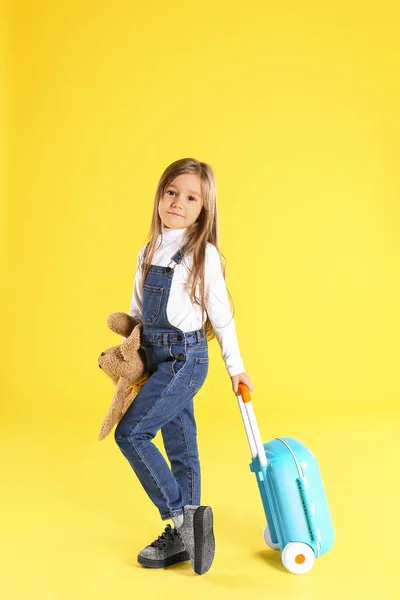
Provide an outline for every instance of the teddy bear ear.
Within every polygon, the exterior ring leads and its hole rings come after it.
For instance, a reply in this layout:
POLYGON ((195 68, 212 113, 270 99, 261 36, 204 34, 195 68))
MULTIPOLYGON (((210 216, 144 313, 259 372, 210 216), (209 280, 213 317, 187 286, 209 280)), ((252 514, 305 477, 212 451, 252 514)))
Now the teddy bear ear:
POLYGON ((134 341, 136 348, 139 348, 141 344, 142 325, 140 322, 139 324, 135 326, 131 334, 131 336, 134 340, 134 341))
POLYGON ((141 343, 141 332, 142 326, 139 324, 135 326, 132 332, 129 336, 120 346, 121 353, 125 361, 132 361, 136 353, 137 356, 141 343))

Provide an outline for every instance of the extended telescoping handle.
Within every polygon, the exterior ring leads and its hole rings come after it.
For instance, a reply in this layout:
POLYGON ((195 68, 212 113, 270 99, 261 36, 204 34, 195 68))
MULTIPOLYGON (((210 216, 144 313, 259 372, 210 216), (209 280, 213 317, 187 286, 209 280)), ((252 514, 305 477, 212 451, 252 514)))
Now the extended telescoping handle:
POLYGON ((261 437, 251 401, 250 394, 248 386, 243 383, 239 383, 238 388, 239 394, 237 398, 248 440, 251 452, 253 458, 258 456, 261 465, 266 467, 267 463, 266 455, 261 437))

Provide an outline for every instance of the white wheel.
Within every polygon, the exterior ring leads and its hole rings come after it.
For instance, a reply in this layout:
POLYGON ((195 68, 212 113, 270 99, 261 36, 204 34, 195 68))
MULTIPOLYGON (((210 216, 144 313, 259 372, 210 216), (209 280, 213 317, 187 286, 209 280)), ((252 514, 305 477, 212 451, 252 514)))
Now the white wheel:
POLYGON ((266 524, 264 528, 263 534, 264 540, 267 546, 272 549, 277 550, 281 549, 280 548, 279 544, 272 541, 270 533, 268 526, 268 524, 266 524))
POLYGON ((303 574, 309 571, 313 567, 315 556, 313 550, 308 544, 297 542, 289 542, 282 551, 281 559, 284 566, 287 570, 294 574, 303 574))

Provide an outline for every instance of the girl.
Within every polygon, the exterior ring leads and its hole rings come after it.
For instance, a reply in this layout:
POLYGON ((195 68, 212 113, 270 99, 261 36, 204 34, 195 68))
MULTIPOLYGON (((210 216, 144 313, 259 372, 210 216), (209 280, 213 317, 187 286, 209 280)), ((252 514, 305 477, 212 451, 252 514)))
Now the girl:
POLYGON ((211 506, 200 506, 200 469, 193 398, 203 385, 208 371, 208 340, 217 337, 225 365, 231 379, 233 391, 237 394, 239 381, 245 383, 253 391, 252 383, 245 371, 240 353, 232 314, 229 307, 227 292, 218 246, 218 221, 215 178, 212 168, 207 164, 191 158, 183 158, 169 165, 160 178, 156 191, 149 242, 139 250, 129 314, 143 324, 141 343, 146 355, 148 379, 115 429, 115 440, 136 474, 149 497, 158 509, 162 520, 173 519, 174 529, 169 523, 158 538, 139 553, 137 562, 148 567, 163 567, 189 559, 197 575, 208 571, 214 558, 215 544, 213 529, 213 515, 211 506), (171 469, 152 441, 160 428, 171 469))

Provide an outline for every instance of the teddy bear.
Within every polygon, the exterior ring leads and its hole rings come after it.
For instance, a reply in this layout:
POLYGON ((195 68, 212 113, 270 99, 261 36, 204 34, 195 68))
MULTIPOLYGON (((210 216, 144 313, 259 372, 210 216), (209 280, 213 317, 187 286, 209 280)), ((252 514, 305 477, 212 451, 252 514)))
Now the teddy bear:
POLYGON ((98 440, 104 439, 119 422, 148 378, 147 372, 145 351, 141 346, 142 323, 124 312, 116 312, 109 315, 107 325, 111 330, 125 338, 121 344, 110 348, 102 352, 98 359, 98 365, 111 379, 116 386, 115 393, 101 427, 98 440))

